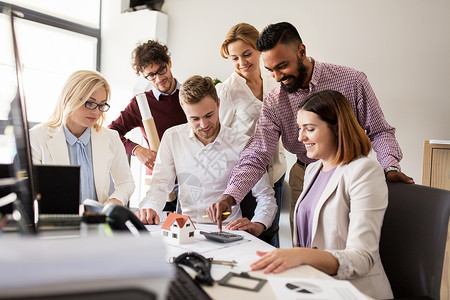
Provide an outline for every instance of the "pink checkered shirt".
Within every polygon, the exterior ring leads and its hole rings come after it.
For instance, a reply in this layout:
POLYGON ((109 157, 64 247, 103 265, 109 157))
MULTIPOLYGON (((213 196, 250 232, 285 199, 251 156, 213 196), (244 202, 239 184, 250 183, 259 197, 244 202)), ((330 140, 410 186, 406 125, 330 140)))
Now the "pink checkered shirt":
POLYGON ((279 86, 271 91, 264 101, 260 117, 256 125, 255 131, 242 152, 239 163, 235 166, 231 174, 227 188, 224 193, 232 196, 239 203, 262 176, 276 148, 280 135, 285 149, 296 155, 299 160, 306 163, 314 161, 307 157, 304 145, 298 141, 298 126, 296 122, 296 117, 299 105, 309 94, 326 89, 336 90, 342 93, 349 101, 358 121, 369 137, 378 159, 383 169, 390 166, 400 167, 399 162, 403 156, 395 137, 395 128, 391 127, 385 119, 377 99, 364 73, 351 68, 315 61, 312 77, 308 88, 299 90, 294 93, 287 93, 279 86))

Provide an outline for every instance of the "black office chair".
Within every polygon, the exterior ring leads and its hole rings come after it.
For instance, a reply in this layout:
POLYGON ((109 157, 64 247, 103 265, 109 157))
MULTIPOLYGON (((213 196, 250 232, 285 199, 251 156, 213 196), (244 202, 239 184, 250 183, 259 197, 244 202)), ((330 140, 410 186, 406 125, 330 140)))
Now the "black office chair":
MULTIPOLYGON (((254 212, 257 204, 256 199, 252 194, 251 191, 244 197, 245 198, 241 201, 240 206, 242 214, 242 217, 247 217, 250 221, 254 215, 254 212)), ((267 243, 272 244, 272 241, 274 237, 278 232, 280 227, 276 224, 272 224, 272 226, 264 231, 258 238, 262 240, 267 243)))
POLYGON ((380 254, 383 265, 390 282, 395 298, 418 299, 440 299, 440 291, 446 243, 450 212, 450 191, 433 188, 425 186, 388 182, 389 202, 386 212, 381 233, 380 248, 380 254))

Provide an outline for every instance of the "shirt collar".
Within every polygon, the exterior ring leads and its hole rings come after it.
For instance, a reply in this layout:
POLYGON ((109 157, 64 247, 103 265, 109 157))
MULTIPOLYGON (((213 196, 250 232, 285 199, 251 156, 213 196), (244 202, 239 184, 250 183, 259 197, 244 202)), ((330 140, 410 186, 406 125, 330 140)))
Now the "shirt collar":
POLYGON ((317 85, 320 78, 321 73, 323 68, 322 64, 320 63, 316 60, 311 57, 312 62, 314 63, 313 67, 313 71, 309 85, 310 88, 317 85))
POLYGON ((67 143, 69 143, 70 146, 72 146, 79 140, 85 146, 89 143, 91 135, 91 128, 89 127, 85 130, 83 134, 78 138, 71 133, 65 125, 64 127, 64 131, 67 143))
MULTIPOLYGON (((225 125, 220 124, 220 127, 219 132, 214 141, 205 146, 211 145, 217 142, 217 143, 221 144, 222 142, 223 130, 223 126, 225 125)), ((190 139, 194 139, 201 143, 197 138, 194 133, 193 129, 192 128, 189 124, 189 132, 188 136, 190 139)))
MULTIPOLYGON (((154 97, 158 100, 159 100, 160 96, 163 95, 168 95, 170 94, 163 93, 154 86, 152 86, 152 89, 154 97)), ((176 91, 180 89, 181 84, 175 79, 176 85, 176 86, 173 92, 169 95, 172 95, 176 92, 176 91)))

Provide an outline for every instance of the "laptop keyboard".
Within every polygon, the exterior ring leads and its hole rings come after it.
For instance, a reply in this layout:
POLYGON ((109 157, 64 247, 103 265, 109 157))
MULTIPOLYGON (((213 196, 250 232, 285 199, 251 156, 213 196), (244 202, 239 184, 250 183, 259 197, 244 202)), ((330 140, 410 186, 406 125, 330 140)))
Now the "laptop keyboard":
POLYGON ((180 266, 176 266, 176 272, 175 276, 170 283, 169 290, 166 299, 169 300, 187 300, 191 299, 202 300, 213 300, 193 278, 180 266))
POLYGON ((73 228, 80 228, 80 225, 82 217, 77 214, 40 214, 38 222, 38 228, 53 228, 57 229, 58 228, 67 229, 68 227, 73 228))

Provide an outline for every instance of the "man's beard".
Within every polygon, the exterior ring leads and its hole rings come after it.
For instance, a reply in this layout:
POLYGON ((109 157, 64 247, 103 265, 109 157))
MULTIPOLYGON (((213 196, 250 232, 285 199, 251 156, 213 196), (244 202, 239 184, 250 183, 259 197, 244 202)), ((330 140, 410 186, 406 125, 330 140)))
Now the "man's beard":
POLYGON ((219 120, 213 125, 210 126, 213 127, 212 130, 207 133, 202 132, 200 128, 196 128, 194 131, 196 135, 202 139, 207 140, 208 140, 216 134, 220 129, 220 124, 219 120))
POLYGON ((298 74, 297 76, 289 75, 288 75, 284 77, 280 80, 281 84, 281 86, 286 92, 291 93, 298 91, 298 89, 302 87, 308 75, 308 70, 307 68, 299 58, 297 58, 297 68, 298 74), (295 79, 294 80, 293 83, 285 85, 282 81, 283 81, 291 78, 295 79))

